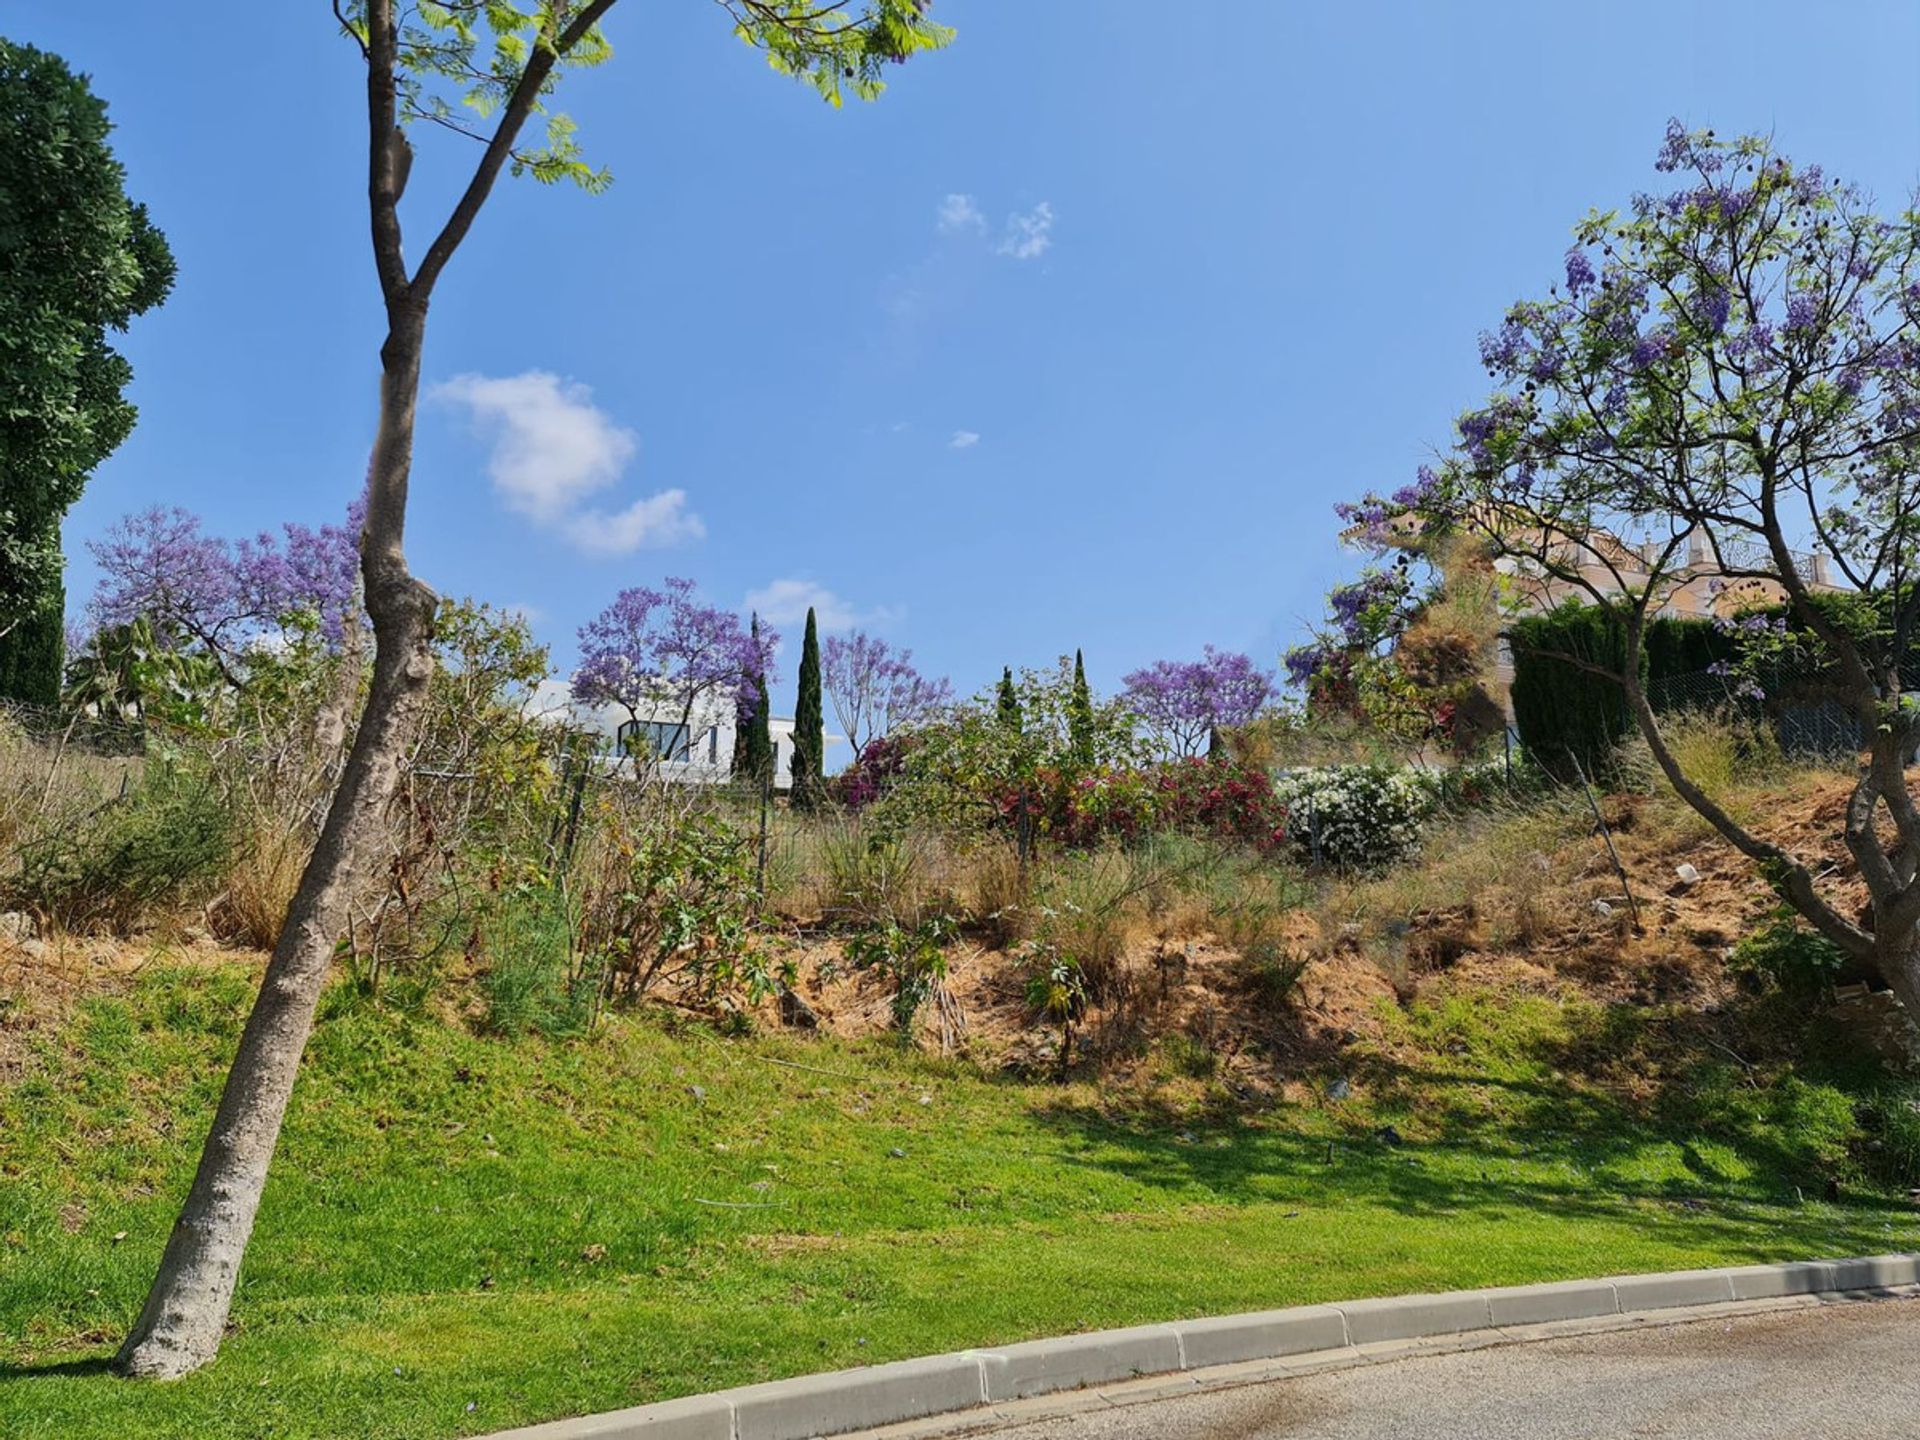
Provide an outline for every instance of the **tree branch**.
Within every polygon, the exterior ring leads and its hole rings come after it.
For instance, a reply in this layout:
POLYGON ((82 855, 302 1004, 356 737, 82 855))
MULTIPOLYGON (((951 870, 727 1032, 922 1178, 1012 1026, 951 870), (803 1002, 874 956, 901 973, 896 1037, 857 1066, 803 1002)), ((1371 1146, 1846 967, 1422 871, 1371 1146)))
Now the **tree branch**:
POLYGON ((536 43, 473 176, 438 235, 433 239, 410 284, 413 300, 427 300, 438 277, 470 229, 505 163, 511 158, 519 132, 533 110, 553 67, 583 39, 615 4, 617 0, 591 0, 551 44, 536 43))

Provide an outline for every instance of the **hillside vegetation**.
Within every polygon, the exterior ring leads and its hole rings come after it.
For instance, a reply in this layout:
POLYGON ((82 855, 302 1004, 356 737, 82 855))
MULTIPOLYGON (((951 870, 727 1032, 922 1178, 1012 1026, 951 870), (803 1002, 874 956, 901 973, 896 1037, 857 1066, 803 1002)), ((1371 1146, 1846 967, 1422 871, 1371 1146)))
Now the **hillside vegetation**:
MULTIPOLYGON (((1501 800, 1433 821, 1420 859, 1368 877, 1305 874, 1278 862, 1201 862, 1180 848, 1101 849, 1047 860, 1030 918, 974 919, 941 943, 948 970, 900 1043, 893 971, 855 966, 846 937, 820 924, 819 887, 790 875, 784 966, 799 1008, 767 996, 726 1011, 606 1004, 584 1029, 497 1024, 484 956, 410 993, 337 980, 304 1068, 220 1363, 173 1385, 127 1386, 104 1375, 185 1187, 258 971, 258 958, 184 933, 119 942, 73 935, 8 953, 10 1005, 0 1032, 0 1431, 10 1436, 450 1436, 780 1376, 1064 1331, 1353 1296, 1915 1246, 1913 1093, 1853 1041, 1799 970, 1805 946, 1772 928, 1770 897, 1676 805, 1631 776, 1604 802, 1640 921, 1577 790, 1501 800), (1036 944, 1071 945, 1106 968, 1085 1003, 1051 1011, 1033 987, 1036 944)), ((1725 793, 1768 825, 1832 835, 1839 777, 1750 759, 1723 735, 1695 739, 1725 793)), ((977 869, 927 849, 916 872, 932 892, 991 883, 977 869)))

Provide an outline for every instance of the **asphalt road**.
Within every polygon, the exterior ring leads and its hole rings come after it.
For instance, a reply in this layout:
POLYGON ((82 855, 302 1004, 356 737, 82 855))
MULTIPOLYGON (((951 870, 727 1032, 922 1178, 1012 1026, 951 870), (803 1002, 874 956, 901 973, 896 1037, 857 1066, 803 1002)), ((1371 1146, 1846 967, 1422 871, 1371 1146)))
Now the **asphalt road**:
POLYGON ((1828 1436, 1850 1440, 1916 1440, 1920 1435, 1920 1300, 1889 1300, 1710 1320, 1401 1360, 1016 1425, 990 1432, 994 1440, 1596 1440, 1600 1437, 1657 1437, 1661 1440, 1797 1440, 1828 1436))

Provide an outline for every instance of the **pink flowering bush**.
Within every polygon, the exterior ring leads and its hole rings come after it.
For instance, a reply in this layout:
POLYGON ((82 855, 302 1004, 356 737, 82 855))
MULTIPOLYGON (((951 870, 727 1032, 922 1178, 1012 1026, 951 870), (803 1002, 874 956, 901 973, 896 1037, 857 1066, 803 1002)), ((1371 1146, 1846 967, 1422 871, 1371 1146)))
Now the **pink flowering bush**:
POLYGON ((1109 767, 1079 777, 1058 769, 1038 770, 1028 786, 1005 788, 996 803, 999 816, 1008 826, 1019 823, 1023 792, 1028 813, 1037 830, 1070 848, 1088 848, 1107 838, 1127 842, 1160 829, 1202 833, 1268 850, 1285 843, 1285 812, 1265 771, 1225 759, 1191 757, 1156 765, 1109 767))

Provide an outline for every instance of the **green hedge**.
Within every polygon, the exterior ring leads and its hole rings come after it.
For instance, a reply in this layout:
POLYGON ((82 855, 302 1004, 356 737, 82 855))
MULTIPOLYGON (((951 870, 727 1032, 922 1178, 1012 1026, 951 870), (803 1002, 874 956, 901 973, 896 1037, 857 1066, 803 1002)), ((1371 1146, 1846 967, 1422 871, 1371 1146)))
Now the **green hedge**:
MULTIPOLYGON (((1511 700, 1516 727, 1526 751, 1551 775, 1567 783, 1609 771, 1615 751, 1634 725, 1621 684, 1582 667, 1577 661, 1619 673, 1625 666, 1626 632, 1621 616, 1613 608, 1569 601, 1551 611, 1516 621, 1508 633, 1515 661, 1511 700)), ((1644 676, 1648 660, 1643 650, 1642 671, 1644 676)))

